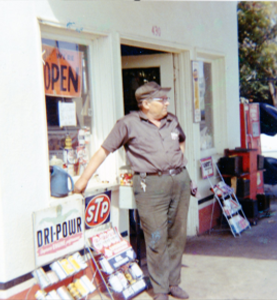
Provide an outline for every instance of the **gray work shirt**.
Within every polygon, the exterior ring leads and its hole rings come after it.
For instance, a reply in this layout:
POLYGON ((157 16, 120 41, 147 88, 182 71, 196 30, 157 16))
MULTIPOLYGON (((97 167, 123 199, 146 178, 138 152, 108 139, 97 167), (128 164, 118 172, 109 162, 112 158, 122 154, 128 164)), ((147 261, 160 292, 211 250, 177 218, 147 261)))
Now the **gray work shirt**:
POLYGON ((170 113, 161 120, 161 124, 159 128, 148 120, 147 116, 141 111, 132 112, 121 119, 119 119, 110 133, 101 146, 110 152, 113 152, 122 146, 124 146, 126 151, 127 157, 132 167, 133 171, 138 172, 145 172, 154 173, 160 171, 165 171, 171 169, 185 166, 184 156, 180 148, 179 143, 185 141, 186 136, 180 126, 177 117, 170 113))

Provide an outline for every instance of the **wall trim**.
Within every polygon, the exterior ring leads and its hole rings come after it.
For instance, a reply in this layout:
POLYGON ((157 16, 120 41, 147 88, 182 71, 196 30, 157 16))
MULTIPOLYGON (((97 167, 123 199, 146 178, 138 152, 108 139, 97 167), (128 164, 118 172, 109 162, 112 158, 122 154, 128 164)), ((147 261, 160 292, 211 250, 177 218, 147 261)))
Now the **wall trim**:
POLYGON ((0 282, 0 291, 2 290, 6 290, 11 288, 24 282, 28 280, 33 278, 32 273, 31 275, 31 271, 30 273, 25 274, 9 281, 7 282, 0 282))
POLYGON ((122 44, 136 47, 140 47, 159 50, 167 52, 176 53, 181 53, 185 51, 189 51, 192 55, 193 51, 193 47, 187 45, 160 39, 148 37, 146 36, 132 35, 121 32, 119 32, 121 45, 122 44))
POLYGON ((212 194, 208 196, 199 200, 198 201, 198 205, 200 205, 213 199, 214 199, 214 195, 212 194))

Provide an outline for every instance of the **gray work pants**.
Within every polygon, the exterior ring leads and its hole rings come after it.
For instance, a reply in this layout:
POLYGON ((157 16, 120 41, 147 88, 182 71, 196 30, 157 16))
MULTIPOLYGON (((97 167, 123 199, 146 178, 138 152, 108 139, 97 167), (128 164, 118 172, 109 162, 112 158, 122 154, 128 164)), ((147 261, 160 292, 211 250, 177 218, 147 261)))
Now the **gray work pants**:
POLYGON ((186 241, 187 221, 187 216, 190 198, 190 176, 185 168, 180 174, 173 176, 168 175, 158 176, 146 176, 146 191, 144 192, 140 185, 141 179, 140 175, 134 175, 133 185, 136 202, 141 222, 141 226, 144 233, 146 248, 146 252, 147 264, 151 282, 155 293, 168 293, 170 285, 179 285, 180 280, 182 256, 184 251, 186 241))

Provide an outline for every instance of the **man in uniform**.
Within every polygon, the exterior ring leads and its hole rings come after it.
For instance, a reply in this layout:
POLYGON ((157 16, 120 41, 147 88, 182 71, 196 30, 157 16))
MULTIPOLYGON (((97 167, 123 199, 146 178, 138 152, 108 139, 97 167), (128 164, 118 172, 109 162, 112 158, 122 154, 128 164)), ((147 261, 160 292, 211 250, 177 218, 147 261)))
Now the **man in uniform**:
POLYGON ((180 282, 182 255, 185 247, 187 218, 190 196, 190 178, 185 166, 184 150, 185 146, 185 136, 178 122, 177 117, 166 111, 170 101, 167 95, 171 88, 163 88, 155 82, 148 82, 137 89, 135 94, 140 110, 129 114, 118 120, 114 127, 98 151, 94 154, 85 170, 75 185, 74 192, 83 192, 90 178, 107 156, 122 146, 124 146, 134 174, 133 181, 133 189, 143 232, 145 237, 147 265, 156 300, 167 300, 169 294, 174 297, 187 300, 188 294, 178 286, 180 282))

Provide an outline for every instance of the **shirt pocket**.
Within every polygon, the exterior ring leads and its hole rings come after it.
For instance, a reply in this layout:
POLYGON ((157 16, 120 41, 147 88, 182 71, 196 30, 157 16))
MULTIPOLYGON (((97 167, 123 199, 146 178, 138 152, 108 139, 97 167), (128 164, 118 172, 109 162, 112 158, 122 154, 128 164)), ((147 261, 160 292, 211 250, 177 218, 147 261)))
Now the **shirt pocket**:
POLYGON ((142 141, 143 148, 142 150, 146 153, 156 153, 160 151, 162 146, 160 141, 152 137, 144 137, 142 141))

